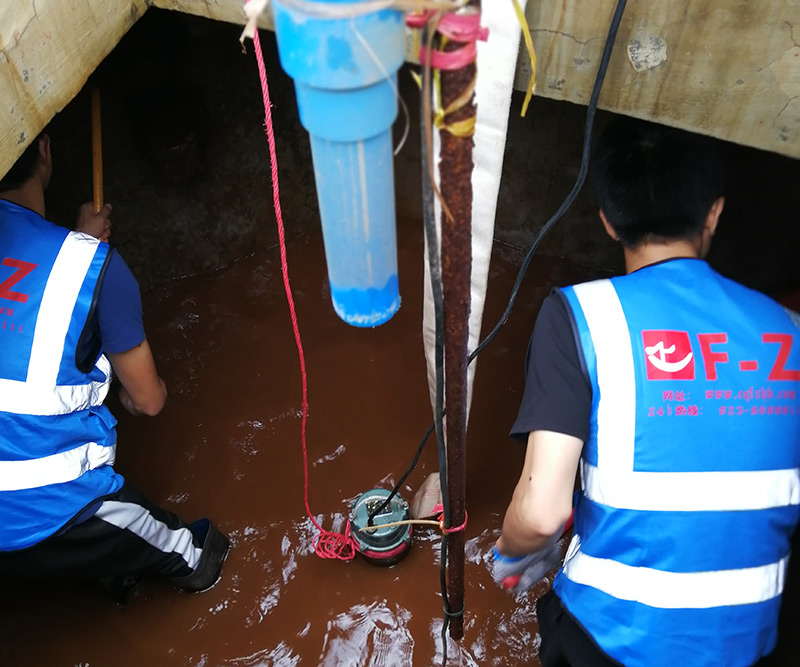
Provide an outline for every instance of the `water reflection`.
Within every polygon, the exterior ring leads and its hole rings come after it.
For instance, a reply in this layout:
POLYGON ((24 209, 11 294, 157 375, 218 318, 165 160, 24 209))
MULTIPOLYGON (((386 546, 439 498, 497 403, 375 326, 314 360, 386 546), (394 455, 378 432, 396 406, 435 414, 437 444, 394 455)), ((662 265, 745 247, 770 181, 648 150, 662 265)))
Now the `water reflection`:
POLYGON ((348 611, 338 614, 333 620, 329 621, 319 662, 321 667, 385 667, 413 664, 414 641, 407 626, 411 616, 410 611, 395 604, 393 609, 388 606, 385 599, 368 604, 353 605, 348 611))
POLYGON ((287 646, 285 642, 281 641, 276 647, 269 649, 264 649, 245 657, 239 658, 225 662, 223 667, 294 667, 300 664, 301 658, 295 654, 291 647, 287 646))

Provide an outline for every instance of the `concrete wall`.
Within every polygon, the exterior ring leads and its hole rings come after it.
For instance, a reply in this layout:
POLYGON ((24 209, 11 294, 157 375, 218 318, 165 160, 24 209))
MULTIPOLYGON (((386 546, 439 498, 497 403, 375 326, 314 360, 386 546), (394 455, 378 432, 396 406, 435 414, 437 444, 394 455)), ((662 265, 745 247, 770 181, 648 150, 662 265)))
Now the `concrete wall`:
MULTIPOLYGON (((253 50, 242 53, 235 26, 169 12, 151 11, 142 19, 96 72, 95 81, 101 85, 103 104, 105 199, 113 204, 113 239, 145 288, 175 277, 214 270, 259 248, 275 244, 276 238, 262 102, 253 50)), ((265 37, 264 42, 274 103, 273 111, 281 170, 282 200, 287 233, 293 239, 317 220, 316 198, 308 138, 298 123, 292 83, 279 67, 272 37, 265 37)), ((56 169, 48 193, 48 214, 59 222, 69 224, 79 203, 91 199, 90 117, 88 91, 84 89, 50 125, 56 169)))
MULTIPOLYGON (((794 157, 800 156, 800 0, 670 0, 666 1, 628 0, 600 102, 600 107, 794 157)), ((616 0, 540 0, 527 3, 527 16, 539 57, 540 75, 538 95, 586 105, 616 0)), ((521 87, 526 74, 524 58, 520 60, 517 84, 521 87)))

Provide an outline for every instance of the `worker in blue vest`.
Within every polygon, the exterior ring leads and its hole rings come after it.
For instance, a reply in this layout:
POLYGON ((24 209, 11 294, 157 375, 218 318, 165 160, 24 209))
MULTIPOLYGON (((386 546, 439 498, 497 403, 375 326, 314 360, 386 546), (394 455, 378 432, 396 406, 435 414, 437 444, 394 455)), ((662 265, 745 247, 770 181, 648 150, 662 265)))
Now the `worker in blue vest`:
POLYGON ((74 233, 45 220, 44 193, 53 170, 49 136, 41 134, 0 182, 0 576, 92 578, 101 581, 115 598, 122 601, 141 575, 161 575, 188 592, 209 589, 217 580, 230 543, 206 518, 189 524, 151 503, 115 470, 116 420, 104 404, 114 372, 120 381, 119 399, 133 415, 157 415, 168 397, 164 381, 159 377, 143 327, 139 286, 120 256, 106 242, 110 233, 110 205, 95 214, 91 204, 82 206, 74 233))
POLYGON ((542 665, 715 666, 737 667, 758 664, 775 648, 782 591, 800 500, 800 332, 793 315, 769 298, 719 275, 704 261, 723 208, 721 168, 711 140, 643 122, 623 118, 611 123, 597 146, 593 168, 602 224, 624 250, 626 275, 554 290, 541 307, 529 346, 525 392, 512 434, 528 441, 523 470, 506 513, 491 565, 494 579, 519 592, 531 586, 561 561, 557 543, 574 507, 574 532, 551 591, 537 601, 542 665), (572 495, 578 471, 581 491, 572 495))

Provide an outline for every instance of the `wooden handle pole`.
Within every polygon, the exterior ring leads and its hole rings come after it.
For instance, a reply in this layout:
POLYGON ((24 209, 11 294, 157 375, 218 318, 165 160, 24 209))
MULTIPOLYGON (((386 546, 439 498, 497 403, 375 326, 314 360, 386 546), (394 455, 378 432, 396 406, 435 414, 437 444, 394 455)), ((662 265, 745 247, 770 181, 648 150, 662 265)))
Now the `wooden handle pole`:
POLYGON ((92 142, 93 186, 93 201, 95 213, 99 213, 103 206, 103 174, 102 151, 101 103, 99 87, 94 86, 91 89, 91 118, 92 142))

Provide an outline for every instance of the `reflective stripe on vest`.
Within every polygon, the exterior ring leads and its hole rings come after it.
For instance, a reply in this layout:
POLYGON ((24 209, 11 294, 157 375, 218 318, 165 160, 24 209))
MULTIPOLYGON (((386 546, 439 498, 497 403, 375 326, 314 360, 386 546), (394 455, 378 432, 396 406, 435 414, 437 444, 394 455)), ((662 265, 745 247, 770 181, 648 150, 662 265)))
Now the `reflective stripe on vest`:
POLYGON ((615 508, 656 511, 747 510, 800 504, 800 471, 794 468, 781 470, 759 471, 661 473, 633 471, 636 392, 635 377, 628 325, 615 289, 610 279, 577 285, 573 288, 589 327, 597 358, 597 377, 602 399, 598 404, 597 416, 598 430, 598 467, 584 462, 583 473, 586 494, 590 499, 615 508))
MULTIPOLYGON (((105 355, 99 358, 95 366, 105 375, 105 380, 78 385, 58 386, 57 382, 60 364, 65 352, 65 343, 79 293, 99 247, 97 240, 83 233, 69 233, 64 240, 49 274, 38 312, 25 382, 0 378, 0 411, 23 416, 42 416, 65 415, 101 405, 107 395, 112 377, 111 366, 105 355)), ((69 450, 42 457, 25 460, 0 461, 0 491, 12 491, 35 488, 75 480, 86 472, 114 462, 115 448, 89 442, 69 450)))
MULTIPOLYGON (((795 468, 778 470, 687 472, 643 472, 634 470, 636 407, 636 378, 628 324, 616 290, 609 279, 574 286, 573 290, 587 323, 596 354, 596 372, 600 399, 597 404, 597 467, 585 461, 582 466, 583 493, 591 500, 621 510, 657 511, 730 511, 766 509, 800 504, 800 472, 795 468)), ((580 538, 575 536, 563 572, 572 581, 594 587, 618 599, 631 600, 662 608, 708 608, 722 605, 755 603, 779 595, 783 588, 786 559, 760 567, 720 571, 679 573, 632 566, 612 560, 592 557, 580 552, 580 538), (726 590, 731 584, 735 581, 735 591, 726 590)))
POLYGON ((571 581, 593 587, 618 599, 638 602, 654 607, 669 609, 705 609, 715 607, 752 604, 765 601, 780 595, 784 587, 788 556, 775 563, 759 567, 707 572, 671 572, 641 567, 632 567, 614 560, 592 557, 580 551, 580 537, 576 535, 571 542, 564 571, 571 581))
POLYGON ((583 461, 582 468, 585 495, 591 500, 614 508, 647 511, 728 511, 765 509, 800 504, 800 471, 793 469, 759 471, 717 472, 630 472, 626 475, 606 475, 604 470, 583 461))
MULTIPOLYGON (((0 410, 21 415, 53 415, 66 414, 102 404, 107 396, 112 376, 111 365, 105 356, 101 356, 95 366, 106 375, 106 381, 79 385, 59 386, 0 379, 0 410)), ((56 373, 58 370, 58 362, 56 362, 56 373)))
POLYGON ((49 275, 42 299, 37 319, 26 382, 32 384, 48 386, 56 386, 60 362, 63 355, 65 340, 79 291, 98 248, 97 240, 82 233, 71 233, 65 239, 49 275))
POLYGON ((563 289, 592 390, 592 410, 581 465, 582 493, 576 498, 574 542, 553 587, 567 608, 608 655, 629 667, 671 667, 676 664, 747 667, 774 649, 791 536, 800 516, 800 331, 775 301, 720 276, 701 260, 679 259, 647 267, 628 275, 563 289))
POLYGON ((0 491, 16 491, 72 481, 89 471, 104 465, 114 465, 116 446, 103 446, 91 442, 76 448, 41 458, 17 461, 0 461, 0 491))
POLYGON ((111 381, 111 368, 104 356, 96 364, 106 374, 106 381, 73 386, 58 386, 57 381, 60 363, 63 355, 66 337, 80 289, 99 247, 96 239, 81 233, 70 233, 65 238, 50 272, 39 309, 30 356, 27 376, 25 382, 0 379, 0 410, 17 414, 48 415, 64 414, 102 404, 111 381))

